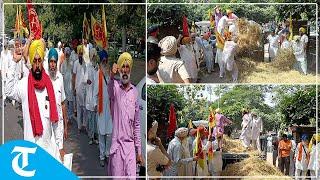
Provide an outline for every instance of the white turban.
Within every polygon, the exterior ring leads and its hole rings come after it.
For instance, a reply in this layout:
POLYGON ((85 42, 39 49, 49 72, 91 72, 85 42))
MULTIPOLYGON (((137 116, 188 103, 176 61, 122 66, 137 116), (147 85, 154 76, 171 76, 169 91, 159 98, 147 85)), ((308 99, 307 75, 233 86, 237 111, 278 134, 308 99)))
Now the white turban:
POLYGON ((175 136, 180 137, 178 138, 183 138, 187 136, 188 134, 188 128, 182 127, 183 128, 178 128, 175 132, 175 136))
POLYGON ((175 55, 177 51, 177 41, 175 37, 173 36, 167 36, 161 40, 158 45, 162 50, 162 52, 161 50, 162 55, 166 56, 175 55))

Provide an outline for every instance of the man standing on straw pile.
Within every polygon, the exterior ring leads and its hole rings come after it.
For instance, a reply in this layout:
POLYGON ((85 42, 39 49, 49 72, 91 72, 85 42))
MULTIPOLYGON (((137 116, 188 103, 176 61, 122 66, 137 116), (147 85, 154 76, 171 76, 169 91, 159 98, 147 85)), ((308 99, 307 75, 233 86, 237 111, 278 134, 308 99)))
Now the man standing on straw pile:
POLYGON ((108 92, 110 99, 110 105, 113 127, 109 161, 108 164, 108 175, 113 176, 136 176, 136 166, 138 162, 141 166, 143 164, 143 160, 141 152, 141 142, 139 105, 138 100, 138 92, 135 86, 130 83, 130 76, 132 71, 133 61, 132 57, 129 53, 125 52, 119 56, 117 64, 114 64, 110 75, 110 81, 108 84, 108 92), (116 80, 114 76, 118 71, 120 75, 120 80, 116 80))
POLYGON ((275 33, 275 29, 273 29, 272 28, 271 33, 267 38, 267 39, 269 42, 269 53, 270 61, 271 61, 277 56, 277 52, 279 48, 279 36, 275 33))
POLYGON ((261 132, 262 134, 263 128, 263 124, 262 120, 257 114, 257 110, 252 110, 252 140, 253 148, 258 150, 259 152, 260 153, 261 153, 260 136, 261 132))
POLYGON ((292 146, 290 139, 289 141, 286 134, 283 134, 282 137, 283 139, 279 142, 278 149, 278 166, 281 172, 285 174, 285 175, 289 175, 290 159, 290 153, 292 146))
POLYGON ((301 72, 306 75, 307 73, 307 65, 306 58, 305 43, 300 39, 303 37, 298 36, 294 36, 292 46, 293 50, 293 54, 294 54, 297 61, 296 63, 296 67, 299 72, 301 72))
POLYGON ((299 179, 300 176, 303 180, 305 178, 302 176, 306 176, 307 174, 308 169, 308 165, 310 158, 310 156, 308 146, 308 138, 306 134, 303 134, 301 138, 302 142, 298 143, 294 158, 295 160, 295 175, 296 179, 299 179))
POLYGON ((242 131, 239 139, 241 140, 243 145, 246 149, 247 151, 249 148, 251 139, 252 131, 252 117, 248 110, 247 109, 243 109, 242 112, 243 118, 242 116, 242 121, 241 125, 242 127, 242 131))

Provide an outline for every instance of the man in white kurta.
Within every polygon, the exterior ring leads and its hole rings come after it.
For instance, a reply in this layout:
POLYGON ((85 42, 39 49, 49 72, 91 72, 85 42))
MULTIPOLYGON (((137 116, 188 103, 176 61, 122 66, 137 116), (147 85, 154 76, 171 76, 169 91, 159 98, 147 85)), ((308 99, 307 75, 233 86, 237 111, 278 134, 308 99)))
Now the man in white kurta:
POLYGON ((278 49, 279 49, 279 35, 275 34, 275 32, 273 29, 270 35, 268 35, 267 39, 269 42, 269 56, 271 61, 276 57, 278 49))
MULTIPOLYGON (((14 70, 17 65, 16 63, 11 66, 10 74, 8 74, 8 81, 5 87, 4 92, 9 98, 17 100, 19 102, 21 102, 22 106, 24 134, 24 140, 26 140, 35 143, 44 149, 55 158, 60 161, 60 156, 58 146, 56 142, 59 137, 58 135, 59 123, 57 122, 54 123, 50 117, 50 106, 48 95, 48 91, 46 88, 41 90, 41 89, 34 88, 37 101, 43 130, 42 131, 42 135, 34 135, 30 114, 29 107, 29 100, 28 91, 26 87, 28 87, 28 77, 25 77, 18 81, 14 76, 14 70)), ((34 76, 35 79, 41 79, 45 75, 47 76, 43 70, 42 64, 44 57, 44 45, 41 40, 36 40, 32 42, 29 51, 29 41, 26 47, 28 49, 30 58, 32 63, 32 74, 29 74, 29 76, 34 76)))
POLYGON ((67 118, 65 104, 65 99, 66 99, 65 95, 63 79, 62 74, 56 69, 58 69, 57 65, 58 59, 58 55, 57 51, 53 48, 52 47, 49 51, 48 56, 48 65, 49 63, 48 71, 50 79, 51 79, 55 94, 56 101, 57 105, 57 108, 59 119, 58 123, 54 124, 54 128, 56 128, 57 129, 56 140, 60 153, 60 154, 64 154, 63 142, 64 138, 67 138, 67 118))
MULTIPOLYGON (((1 75, 3 83, 4 88, 5 87, 7 80, 9 68, 9 66, 11 59, 10 60, 11 55, 10 55, 11 53, 9 49, 8 50, 8 45, 7 43, 4 47, 3 51, 1 53, 1 75)), ((6 99, 6 95, 4 95, 4 99, 6 99)))
POLYGON ((164 38, 159 42, 159 47, 162 49, 161 54, 163 55, 160 60, 157 74, 161 83, 190 83, 190 78, 191 78, 187 71, 186 67, 183 61, 182 60, 175 57, 177 50, 177 41, 175 37, 171 36, 168 36, 164 38))
POLYGON ((252 135, 252 117, 248 110, 243 110, 243 114, 241 126, 242 127, 242 131, 239 139, 242 141, 243 146, 247 149, 249 148, 252 135))
POLYGON ((65 61, 62 63, 61 68, 61 73, 63 77, 64 87, 64 89, 66 97, 66 102, 68 119, 70 120, 74 118, 73 114, 74 108, 74 97, 72 89, 72 76, 73 66, 73 62, 70 57, 70 48, 68 47, 66 48, 65 49, 65 61))
POLYGON ((294 54, 297 61, 296 63, 296 67, 298 71, 306 75, 307 73, 307 67, 306 56, 306 52, 304 48, 305 46, 304 42, 302 41, 301 40, 300 36, 294 36, 294 40, 292 44, 293 54, 294 54))
POLYGON ((113 127, 111 114, 110 107, 110 103, 109 94, 107 90, 108 84, 110 80, 108 62, 108 56, 107 52, 103 50, 103 51, 99 52, 100 62, 100 63, 97 75, 97 79, 95 85, 95 93, 93 93, 97 96, 98 114, 97 124, 98 130, 99 146, 100 154, 99 159, 100 157, 100 165, 103 166, 105 165, 105 158, 109 158, 112 136, 112 131, 113 127), (100 91, 100 93, 102 97, 99 96, 99 91, 102 90, 102 94, 100 91), (100 109, 99 105, 101 103, 102 107, 100 109), (102 87, 98 86, 102 85, 102 87))
POLYGON ((294 159, 295 159, 295 175, 296 179, 305 179, 305 177, 302 177, 307 175, 308 167, 309 150, 308 147, 308 139, 306 135, 304 134, 303 133, 301 140, 302 140, 297 146, 294 159))
POLYGON ((196 33, 191 33, 191 46, 193 53, 194 53, 197 65, 198 71, 200 70, 200 61, 202 50, 200 46, 196 40, 196 38, 201 39, 198 37, 196 37, 196 33))
POLYGON ((86 82, 85 73, 85 63, 82 56, 83 52, 83 46, 79 45, 77 49, 78 53, 78 58, 79 59, 74 62, 73 71, 73 88, 75 92, 76 96, 77 110, 77 119, 78 129, 78 133, 80 133, 82 129, 86 127, 86 123, 85 104, 85 89, 87 81, 86 82))
POLYGON ((184 37, 181 41, 182 44, 178 47, 178 48, 180 55, 181 59, 184 63, 187 69, 187 71, 190 76, 192 80, 192 82, 196 83, 198 74, 198 72, 195 55, 192 50, 191 44, 191 38, 189 37, 184 37))
MULTIPOLYGON (((220 77, 221 79, 224 75, 224 69, 225 69, 223 61, 223 45, 222 47, 218 47, 220 46, 218 42, 219 42, 217 39, 217 49, 216 53, 215 62, 219 64, 220 72, 219 71, 220 77)), ((228 18, 227 16, 223 16, 219 21, 217 27, 217 33, 220 34, 221 37, 223 37, 225 28, 226 28, 228 18)))
POLYGON ((227 35, 225 36, 226 40, 224 45, 222 58, 223 60, 224 66, 227 71, 231 72, 232 76, 232 79, 233 83, 236 83, 238 79, 238 69, 235 59, 236 50, 238 46, 235 42, 231 40, 232 38, 232 34, 230 33, 226 33, 227 35))
POLYGON ((188 164, 192 164, 192 162, 197 160, 197 157, 184 157, 185 153, 183 152, 187 150, 184 146, 183 148, 182 141, 187 138, 188 133, 188 129, 186 128, 179 128, 175 131, 175 135, 174 139, 171 140, 168 146, 167 152, 169 156, 172 161, 172 165, 165 171, 165 175, 168 176, 177 176, 180 174, 181 176, 181 172, 178 171, 181 170, 181 167, 186 165, 188 164))
MULTIPOLYGON (((91 58, 90 57, 90 62, 86 64, 86 72, 85 76, 86 78, 87 76, 85 92, 86 90, 85 104, 87 119, 87 128, 89 139, 89 145, 91 145, 94 143, 98 144, 98 141, 95 139, 94 134, 96 132, 97 122, 96 117, 97 113, 96 111, 97 101, 96 99, 97 97, 94 90, 95 86, 97 82, 97 71, 94 67, 93 60, 95 59, 91 58)), ((93 51, 89 53, 94 53, 93 51)))
POLYGON ((263 124, 262 120, 258 115, 257 117, 257 113, 254 109, 252 112, 252 140, 253 148, 258 150, 261 154, 260 136, 260 135, 263 130, 263 124))

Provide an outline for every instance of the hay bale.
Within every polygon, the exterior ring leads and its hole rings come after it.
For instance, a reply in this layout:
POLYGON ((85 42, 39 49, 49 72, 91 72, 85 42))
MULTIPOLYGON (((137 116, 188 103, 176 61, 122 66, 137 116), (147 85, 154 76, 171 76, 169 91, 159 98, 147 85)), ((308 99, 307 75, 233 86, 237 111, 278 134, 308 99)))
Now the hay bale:
POLYGON ((238 27, 237 36, 238 34, 237 42, 238 46, 237 53, 240 54, 245 54, 244 52, 252 51, 258 48, 259 48, 262 35, 261 27, 259 24, 252 21, 248 21, 248 20, 243 18, 239 18, 236 22, 236 26, 238 27))
POLYGON ((259 159, 257 155, 250 154, 250 157, 239 162, 232 164, 227 165, 225 169, 223 170, 221 175, 224 176, 265 176, 266 179, 276 176, 284 177, 284 179, 288 178, 275 167, 264 160, 259 159))
POLYGON ((279 49, 279 50, 276 57, 275 58, 270 64, 270 65, 279 70, 284 71, 288 71, 292 69, 296 61, 295 56, 294 56, 292 48, 288 48, 290 49, 279 49))

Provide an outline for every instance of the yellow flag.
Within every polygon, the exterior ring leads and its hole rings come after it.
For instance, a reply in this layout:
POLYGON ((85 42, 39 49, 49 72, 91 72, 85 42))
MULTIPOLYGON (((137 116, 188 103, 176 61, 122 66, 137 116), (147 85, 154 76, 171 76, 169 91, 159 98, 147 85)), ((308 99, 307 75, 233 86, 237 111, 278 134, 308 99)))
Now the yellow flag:
POLYGON ((188 128, 191 129, 193 128, 193 125, 191 120, 189 120, 188 128))
POLYGON ((289 37, 289 41, 293 40, 293 31, 292 18, 291 14, 290 12, 289 25, 289 33, 290 33, 289 37))
POLYGON ((106 20, 105 13, 104 4, 102 7, 102 19, 103 33, 103 37, 102 42, 103 40, 102 44, 103 43, 102 45, 103 49, 107 50, 108 46, 107 31, 106 24, 106 20))

